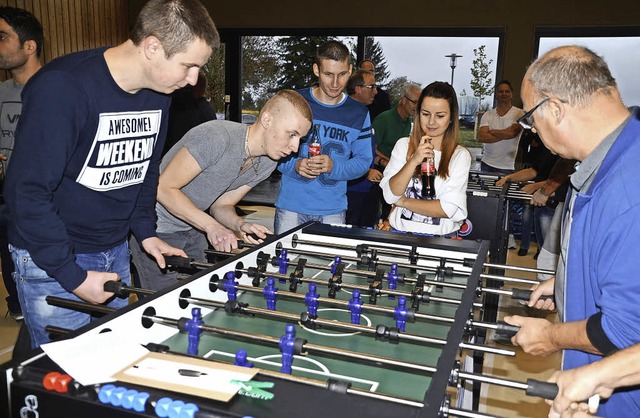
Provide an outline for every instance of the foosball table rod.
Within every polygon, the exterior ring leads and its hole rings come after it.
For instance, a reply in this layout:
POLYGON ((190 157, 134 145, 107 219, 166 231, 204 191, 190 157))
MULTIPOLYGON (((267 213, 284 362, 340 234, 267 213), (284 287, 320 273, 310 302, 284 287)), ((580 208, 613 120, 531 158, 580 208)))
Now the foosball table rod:
MULTIPOLYGON (((554 383, 545 382, 529 379, 524 383, 475 373, 461 372, 457 363, 452 369, 449 384, 454 387, 461 379, 475 381, 523 390, 529 396, 535 396, 553 400, 557 394, 558 388, 554 383)), ((333 381, 330 379, 326 382, 318 380, 294 376, 284 373, 264 369, 260 369, 258 375, 280 378, 286 380, 328 389, 337 390, 356 395, 388 401, 413 406, 420 408, 424 407, 423 403, 382 393, 377 393, 350 387, 348 382, 333 381)), ((431 373, 436 371, 435 367, 399 361, 363 353, 349 352, 352 358, 370 361, 379 364, 385 364, 413 369, 431 373)), ((466 410, 451 408, 443 402, 440 416, 474 417, 499 418, 494 416, 466 410)), ((151 351, 202 359, 198 356, 172 351, 165 345, 150 343, 143 346, 151 351)), ((187 318, 176 320, 154 316, 142 315, 148 320, 166 325, 172 325, 180 329, 180 322, 184 323, 187 318)), ((326 354, 336 353, 336 348, 306 344, 310 348, 317 351, 318 348, 323 347, 326 354)), ((46 330, 62 335, 71 331, 62 328, 47 326, 46 330)), ((242 334, 253 336, 257 334, 239 332, 231 330, 226 330, 225 335, 237 336, 242 334)), ((272 337, 268 337, 271 343, 278 343, 279 339, 272 337)), ((337 350, 338 353, 344 355, 347 350, 337 350)), ((91 305, 84 308, 88 310, 96 305, 91 305)), ((209 415, 200 415, 204 418, 209 415)), ((214 360, 219 363, 224 361, 214 360)), ((222 329, 216 329, 216 333, 222 329)))
MULTIPOLYGON (((432 280, 421 277, 412 277, 408 278, 401 275, 396 275, 397 281, 412 284, 419 282, 430 285, 452 288, 463 290, 467 288, 467 285, 437 280, 432 280)), ((484 287, 478 286, 477 292, 487 292, 497 294, 510 295, 513 299, 524 300, 529 300, 531 290, 512 289, 514 290, 504 290, 488 287, 484 287)), ((363 277, 372 278, 384 277, 388 277, 388 273, 381 271, 374 272, 349 269, 345 268, 340 270, 341 272, 363 277)), ((264 258, 270 259, 271 265, 276 266, 281 266, 285 264, 288 266, 295 266, 295 264, 288 261, 284 262, 276 257, 269 257, 269 255, 261 252, 257 259, 264 258)), ((329 266, 309 263, 305 263, 305 267, 332 271, 332 273, 336 270, 335 263, 329 266)), ((505 280, 503 276, 490 276, 481 274, 480 277, 485 278, 505 280)), ((525 283, 534 284, 540 283, 536 280, 518 279, 525 283)), ((447 271, 444 275, 452 276, 452 272, 447 271)), ((396 265, 392 264, 392 271, 396 265)), ((443 270, 437 270, 439 273, 443 270)))
MULTIPOLYGON (((379 254, 408 257, 411 262, 411 266, 415 268, 416 262, 420 259, 439 262, 443 260, 450 263, 456 264, 460 264, 466 267, 472 267, 475 262, 475 258, 463 258, 443 257, 420 254, 415 247, 409 249, 372 244, 361 244, 357 246, 299 239, 295 233, 292 239, 293 250, 298 244, 302 244, 354 251, 359 256, 365 255, 374 250, 379 254)), ((517 266, 488 263, 483 263, 484 267, 545 274, 555 274, 555 271, 517 266)))
MULTIPOLYGON (((513 336, 519 331, 519 327, 511 325, 501 321, 494 323, 488 323, 469 319, 466 326, 470 329, 475 328, 492 329, 506 336, 513 336)), ((152 294, 156 292, 143 289, 127 286, 120 282, 105 282, 105 290, 113 293, 119 297, 126 297, 131 294, 152 294)), ((417 312, 410 308, 407 317, 407 322, 414 322, 414 319, 430 320, 437 322, 453 323, 455 319, 451 317, 447 317, 417 312)), ((204 306, 210 306, 216 308, 224 308, 224 302, 216 302, 204 299, 185 296, 183 292, 179 299, 184 302, 204 306)), ((393 316, 395 312, 395 308, 375 305, 363 303, 362 310, 386 314, 393 316)), ((319 297, 317 300, 319 304, 334 306, 345 308, 348 307, 349 302, 345 300, 319 297)), ((278 290, 278 295, 283 297, 303 301, 306 296, 298 293, 282 291, 278 290)), ((263 293, 263 288, 237 284, 238 290, 256 293, 263 293)), ((58 303, 55 296, 48 300, 54 304, 58 303)), ((110 313, 112 308, 104 309, 104 313, 110 313)), ((213 281, 212 285, 217 286, 217 281, 213 281)), ((62 299, 63 303, 69 299, 62 299)), ((180 306, 184 308, 189 305, 180 306)))
MULTIPOLYGON (((184 290, 180 300, 211 308, 223 309, 229 313, 240 313, 252 315, 259 315, 287 321, 299 322, 304 325, 313 327, 318 326, 345 331, 356 332, 372 335, 377 339, 387 340, 391 342, 408 341, 443 346, 447 344, 447 340, 402 332, 396 328, 383 325, 371 326, 348 323, 335 320, 329 320, 314 318, 307 312, 296 314, 275 311, 253 307, 234 301, 223 302, 185 296, 188 290, 184 290)), ((460 342, 459 348, 466 349, 488 353, 511 356, 515 356, 515 351, 493 347, 460 342)))
MULTIPOLYGON (((438 274, 445 271, 447 275, 457 274, 467 276, 471 273, 465 270, 457 270, 452 267, 447 267, 441 266, 437 267, 377 260, 372 260, 369 258, 356 257, 344 256, 340 256, 342 261, 351 261, 360 265, 366 265, 370 267, 377 267, 377 265, 382 265, 390 268, 394 265, 398 267, 412 269, 419 271, 424 271, 438 274)), ((532 284, 538 284, 538 280, 527 279, 505 276, 486 274, 481 273, 479 278, 505 281, 517 283, 532 284)), ((299 250, 294 248, 288 249, 282 248, 275 253, 280 257, 280 252, 286 251, 289 253, 328 259, 332 259, 336 257, 325 253, 305 250, 299 250)), ((361 275, 375 275, 376 273, 371 271, 357 270, 361 275)), ((418 279, 415 277, 405 277, 405 281, 410 282, 418 279)), ((536 270, 536 271, 549 273, 551 271, 543 270, 536 270)), ((328 266, 319 265, 326 269, 328 266)))
MULTIPOLYGON (((372 292, 376 295, 381 296, 404 296, 411 300, 418 299, 422 302, 430 303, 431 301, 436 302, 457 305, 461 304, 461 300, 422 294, 422 295, 409 292, 386 288, 373 288, 369 286, 360 285, 342 282, 333 282, 333 286, 337 289, 343 288, 353 290, 358 290, 367 293, 372 292)), ((241 269, 236 268, 235 272, 247 274, 250 278, 257 276, 264 277, 268 276, 281 279, 290 280, 294 280, 290 274, 285 274, 273 272, 262 272, 255 268, 241 269)), ((331 279, 320 279, 304 277, 295 277, 295 281, 303 283, 314 283, 324 285, 330 285, 331 279)), ((481 303, 473 306, 481 308, 481 303)))

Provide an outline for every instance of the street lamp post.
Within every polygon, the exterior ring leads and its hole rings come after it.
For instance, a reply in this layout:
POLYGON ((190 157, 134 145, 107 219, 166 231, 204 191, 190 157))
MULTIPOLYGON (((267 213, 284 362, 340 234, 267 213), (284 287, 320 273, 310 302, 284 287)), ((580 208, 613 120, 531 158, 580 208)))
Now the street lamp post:
POLYGON ((453 87, 454 71, 456 67, 456 59, 462 57, 462 55, 458 55, 455 53, 451 53, 453 54, 447 55, 444 57, 450 58, 450 66, 452 71, 451 74, 451 84, 453 87))

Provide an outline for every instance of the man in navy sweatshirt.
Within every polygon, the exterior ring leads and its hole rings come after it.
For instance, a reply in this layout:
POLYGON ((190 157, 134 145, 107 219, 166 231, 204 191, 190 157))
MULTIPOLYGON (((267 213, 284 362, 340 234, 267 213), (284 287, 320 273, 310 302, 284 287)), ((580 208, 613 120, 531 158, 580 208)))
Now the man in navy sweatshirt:
POLYGON ((7 203, 12 221, 9 233, 10 250, 16 267, 16 281, 25 321, 34 348, 50 340, 44 326, 52 325, 73 330, 88 323, 91 318, 88 314, 47 305, 45 297, 50 295, 119 307, 127 305, 127 300, 114 299, 113 294, 104 290, 104 283, 115 279, 130 284, 128 237, 130 230, 146 251, 164 268, 163 255, 185 255, 183 251, 170 246, 156 236, 154 211, 160 159, 166 134, 167 120, 171 92, 188 84, 195 84, 200 70, 220 42, 214 23, 199 0, 150 0, 142 9, 130 33, 130 39, 118 46, 74 53, 55 60, 43 67, 24 88, 22 113, 16 132, 16 144, 5 186, 7 203))

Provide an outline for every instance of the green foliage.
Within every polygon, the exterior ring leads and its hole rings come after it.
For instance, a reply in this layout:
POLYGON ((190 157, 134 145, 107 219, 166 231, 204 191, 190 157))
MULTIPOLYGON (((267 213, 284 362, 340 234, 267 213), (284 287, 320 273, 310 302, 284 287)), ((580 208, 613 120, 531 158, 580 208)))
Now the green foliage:
POLYGON ((385 86, 390 75, 384 52, 379 42, 375 41, 375 37, 365 37, 365 59, 371 60, 373 63, 375 68, 376 84, 383 86, 385 86))
POLYGON ((272 94, 279 89, 276 78, 279 70, 278 59, 279 51, 277 42, 273 37, 257 36, 244 36, 242 43, 242 48, 243 84, 242 88, 243 94, 243 109, 251 109, 256 110, 261 108, 272 94))
POLYGON ((300 89, 312 85, 316 80, 312 68, 317 47, 320 45, 332 40, 337 40, 337 38, 332 36, 288 36, 277 39, 278 51, 279 72, 280 76, 277 80, 278 88, 300 89))
POLYGON ((206 76, 208 82, 205 97, 209 99, 216 112, 224 112, 225 77, 224 73, 225 63, 224 43, 218 50, 214 51, 210 59, 202 69, 206 76))
POLYGON ((474 96, 479 98, 480 106, 482 106, 482 101, 484 97, 491 96, 494 90, 493 85, 493 81, 491 78, 491 72, 489 69, 489 65, 493 62, 493 58, 488 60, 485 51, 485 45, 482 45, 473 50, 475 58, 473 61, 473 66, 471 69, 472 79, 470 83, 471 88, 474 92, 474 96))
POLYGON ((408 78, 405 76, 401 76, 393 79, 387 84, 387 91, 390 97, 391 103, 395 106, 403 95, 403 91, 404 87, 408 82, 408 78))
POLYGON ((406 84, 411 83, 417 84, 419 87, 420 83, 410 80, 405 76, 401 76, 393 79, 388 83, 386 88, 389 95, 393 107, 395 107, 401 98, 404 94, 404 88, 406 84))
POLYGON ((482 148, 482 143, 480 143, 475 139, 474 130, 461 126, 460 129, 460 135, 458 143, 468 148, 482 148))
MULTIPOLYGON (((312 69, 317 47, 325 42, 341 39, 334 36, 289 36, 281 37, 259 36, 244 36, 242 40, 242 106, 245 111, 259 110, 270 96, 280 89, 299 89, 310 86, 317 81, 312 69)), ((224 112, 225 78, 224 43, 219 50, 214 52, 210 60, 203 68, 208 80, 207 96, 217 112, 224 112)), ((389 76, 388 66, 381 45, 372 37, 367 37, 365 41, 366 59, 372 59, 376 68, 376 83, 384 85, 389 76)), ((398 92, 391 96, 395 102, 400 97, 406 78, 399 82, 398 92)), ((351 40, 347 39, 346 44, 353 53, 356 47, 351 40)))

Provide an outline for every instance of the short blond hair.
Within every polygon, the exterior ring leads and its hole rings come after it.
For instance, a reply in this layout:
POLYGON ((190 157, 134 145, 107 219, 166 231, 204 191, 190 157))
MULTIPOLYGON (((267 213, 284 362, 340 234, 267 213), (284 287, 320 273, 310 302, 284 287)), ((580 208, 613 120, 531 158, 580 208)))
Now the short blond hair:
POLYGON ((298 113, 310 122, 313 120, 312 111, 308 103, 300 93, 290 89, 285 89, 279 91, 267 101, 260 113, 267 111, 270 111, 277 106, 279 102, 284 101, 288 102, 296 109, 298 113))

